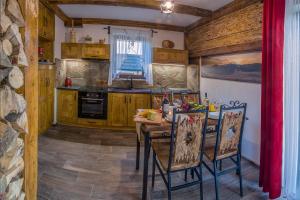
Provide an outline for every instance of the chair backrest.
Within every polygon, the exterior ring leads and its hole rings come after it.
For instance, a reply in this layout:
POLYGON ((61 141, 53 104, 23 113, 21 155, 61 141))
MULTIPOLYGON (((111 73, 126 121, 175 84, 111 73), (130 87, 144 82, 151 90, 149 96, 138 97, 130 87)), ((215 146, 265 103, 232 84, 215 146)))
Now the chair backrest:
POLYGON ((222 105, 220 109, 220 113, 218 127, 215 154, 215 159, 220 159, 232 156, 240 153, 243 130, 246 113, 246 109, 247 105, 246 103, 241 103, 237 101, 231 101, 229 105, 222 105))
POLYGON ((151 96, 151 108, 154 109, 159 109, 161 107, 163 99, 163 95, 159 95, 153 94, 151 96))
POLYGON ((196 163, 199 163, 202 158, 202 155, 205 137, 205 132, 207 124, 208 109, 191 112, 177 112, 174 108, 173 122, 171 135, 171 139, 170 152, 169 165, 170 169, 174 165, 178 166, 179 165, 185 168, 190 167, 196 163))

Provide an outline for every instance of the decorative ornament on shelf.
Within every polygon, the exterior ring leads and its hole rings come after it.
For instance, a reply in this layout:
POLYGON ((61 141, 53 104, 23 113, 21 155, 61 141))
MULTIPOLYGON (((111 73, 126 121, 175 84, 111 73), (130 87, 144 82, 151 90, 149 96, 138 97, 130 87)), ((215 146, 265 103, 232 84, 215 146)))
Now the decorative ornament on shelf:
POLYGON ((165 48, 170 48, 170 49, 174 48, 175 45, 173 41, 167 40, 163 40, 162 43, 162 47, 165 48))
POLYGON ((74 22, 72 19, 72 28, 70 30, 70 42, 72 43, 76 43, 76 33, 74 29, 74 22))
POLYGON ((160 5, 161 11, 162 13, 169 14, 173 13, 174 9, 174 1, 172 0, 162 0, 160 5))

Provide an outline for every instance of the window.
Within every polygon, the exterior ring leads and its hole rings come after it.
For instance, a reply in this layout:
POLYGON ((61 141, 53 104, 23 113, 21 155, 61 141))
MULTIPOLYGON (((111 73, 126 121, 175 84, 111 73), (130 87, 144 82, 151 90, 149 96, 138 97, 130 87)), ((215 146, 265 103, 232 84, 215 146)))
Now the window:
POLYGON ((110 71, 109 84, 112 84, 113 80, 125 78, 144 79, 150 84, 153 82, 152 77, 152 37, 150 31, 131 30, 119 29, 111 29, 110 39, 111 49, 111 58, 110 71))

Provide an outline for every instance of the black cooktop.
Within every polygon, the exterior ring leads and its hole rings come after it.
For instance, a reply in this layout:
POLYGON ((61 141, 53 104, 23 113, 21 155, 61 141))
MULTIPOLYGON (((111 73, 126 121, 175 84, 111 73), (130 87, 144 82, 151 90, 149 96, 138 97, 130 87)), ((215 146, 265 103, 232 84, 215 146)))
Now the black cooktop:
POLYGON ((83 86, 85 87, 81 87, 77 90, 84 92, 106 92, 109 90, 106 88, 91 86, 83 86))

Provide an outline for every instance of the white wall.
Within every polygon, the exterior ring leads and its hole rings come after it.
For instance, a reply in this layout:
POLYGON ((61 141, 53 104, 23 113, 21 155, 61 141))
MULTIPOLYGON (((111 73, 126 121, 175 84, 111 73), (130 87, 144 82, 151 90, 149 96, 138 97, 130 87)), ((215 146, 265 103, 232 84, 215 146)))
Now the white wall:
MULTIPOLYGON (((91 36, 93 40, 93 42, 98 42, 100 38, 101 39, 105 39, 106 43, 108 43, 108 37, 107 30, 103 29, 108 26, 106 25, 83 25, 83 28, 75 28, 77 39, 78 41, 82 41, 80 40, 87 35, 91 36)), ((180 32, 169 31, 161 30, 154 30, 158 32, 159 33, 154 33, 153 40, 153 46, 156 47, 161 47, 161 44, 163 40, 170 40, 174 42, 175 44, 175 49, 184 49, 184 33, 180 32)), ((125 28, 135 29, 150 30, 148 29, 129 27, 118 27, 120 28, 127 29, 125 28)))
POLYGON ((60 59, 61 57, 61 43, 65 41, 65 37, 66 29, 64 25, 64 23, 60 18, 55 15, 55 34, 54 51, 54 58, 56 58, 60 59))
POLYGON ((208 94, 208 98, 212 101, 217 101, 221 103, 227 103, 231 100, 238 100, 241 102, 247 102, 247 112, 246 116, 250 119, 245 121, 245 127, 243 135, 242 154, 244 157, 252 161, 257 164, 259 164, 260 154, 260 115, 261 93, 261 84, 256 84, 241 82, 222 80, 203 78, 201 76, 200 81, 200 90, 203 95, 206 91, 208 94))

